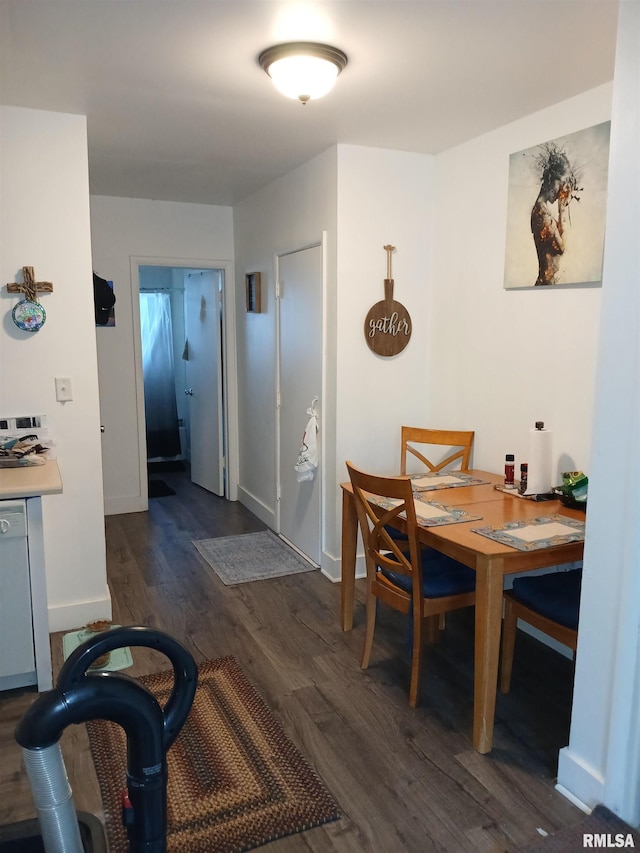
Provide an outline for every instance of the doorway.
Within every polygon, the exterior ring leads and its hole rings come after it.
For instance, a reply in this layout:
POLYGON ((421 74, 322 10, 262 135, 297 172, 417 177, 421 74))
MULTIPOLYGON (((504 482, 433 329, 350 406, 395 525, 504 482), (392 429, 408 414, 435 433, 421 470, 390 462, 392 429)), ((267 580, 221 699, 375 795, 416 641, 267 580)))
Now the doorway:
POLYGON ((324 328, 323 245, 318 243, 277 255, 278 352, 278 529, 281 536, 315 565, 321 565, 322 510, 322 457, 320 452, 322 435, 323 342, 324 328), (299 481, 295 467, 304 431, 310 416, 309 409, 318 415, 319 430, 317 437, 319 452, 318 466, 312 479, 299 481))
MULTIPOLYGON (((193 482, 219 496, 230 497, 230 484, 227 461, 229 439, 226 385, 227 368, 225 356, 226 340, 225 282, 230 274, 230 263, 194 267, 155 259, 132 259, 132 279, 138 281, 139 301, 137 315, 139 321, 138 332, 134 337, 138 346, 138 424, 141 486, 147 482, 148 462, 155 471, 164 465, 172 467, 182 464, 188 469, 193 482), (148 387, 147 374, 150 359, 146 356, 144 335, 148 310, 143 301, 162 306, 169 317, 170 331, 164 330, 165 362, 172 364, 172 377, 164 379, 165 395, 169 385, 171 399, 169 407, 173 406, 173 433, 165 445, 154 439, 168 437, 163 426, 157 432, 158 420, 154 398, 148 387)), ((145 503, 148 507, 148 492, 145 503)))

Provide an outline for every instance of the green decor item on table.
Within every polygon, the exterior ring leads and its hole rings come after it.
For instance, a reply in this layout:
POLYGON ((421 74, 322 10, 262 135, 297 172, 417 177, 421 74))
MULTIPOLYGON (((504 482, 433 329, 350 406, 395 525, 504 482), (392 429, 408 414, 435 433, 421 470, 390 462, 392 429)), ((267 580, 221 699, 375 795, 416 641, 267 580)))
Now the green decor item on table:
POLYGON ((562 472, 562 486, 559 487, 558 491, 567 498, 569 503, 574 502, 578 504, 586 505, 588 493, 588 477, 581 471, 575 471, 571 472, 562 472))

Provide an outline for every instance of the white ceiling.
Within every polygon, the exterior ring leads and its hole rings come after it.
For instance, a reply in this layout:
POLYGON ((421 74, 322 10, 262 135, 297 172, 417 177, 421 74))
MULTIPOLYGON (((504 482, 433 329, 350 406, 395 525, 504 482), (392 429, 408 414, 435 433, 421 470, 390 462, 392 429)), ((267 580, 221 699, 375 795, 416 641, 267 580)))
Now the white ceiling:
POLYGON ((276 2, 272 0, 0 0, 0 101, 4 104, 88 115, 90 190, 94 194, 231 205, 338 142, 435 154, 500 126, 613 79, 618 0, 317 0, 313 2, 276 2), (270 44, 293 40, 314 40, 336 44, 350 59, 332 94, 303 106, 278 94, 255 58, 270 44))

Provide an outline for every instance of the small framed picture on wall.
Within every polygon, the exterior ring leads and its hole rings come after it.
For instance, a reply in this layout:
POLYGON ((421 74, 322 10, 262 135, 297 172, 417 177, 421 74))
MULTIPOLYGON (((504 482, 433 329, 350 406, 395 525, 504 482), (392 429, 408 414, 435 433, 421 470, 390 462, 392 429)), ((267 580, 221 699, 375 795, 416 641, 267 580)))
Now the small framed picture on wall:
POLYGON ((259 272, 247 273, 245 277, 246 285, 246 312, 261 313, 261 275, 259 272))

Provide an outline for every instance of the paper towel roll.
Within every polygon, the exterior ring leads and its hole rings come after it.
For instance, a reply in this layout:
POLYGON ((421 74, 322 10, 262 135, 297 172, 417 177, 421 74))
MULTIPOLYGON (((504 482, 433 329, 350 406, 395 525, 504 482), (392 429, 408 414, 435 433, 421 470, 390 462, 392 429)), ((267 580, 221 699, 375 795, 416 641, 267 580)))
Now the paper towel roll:
POLYGON ((526 495, 549 493, 552 487, 552 431, 547 429, 538 429, 534 428, 529 431, 528 456, 528 479, 526 495))

